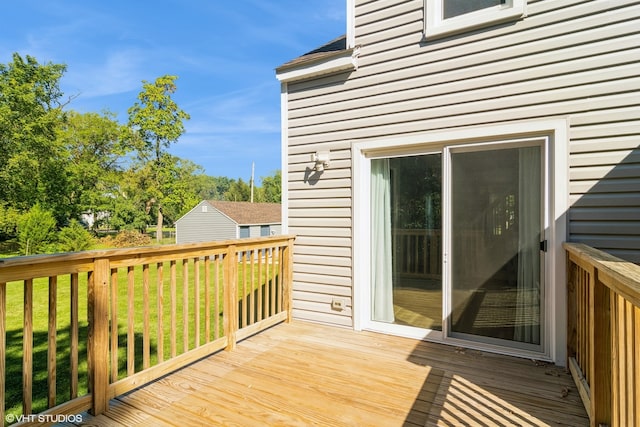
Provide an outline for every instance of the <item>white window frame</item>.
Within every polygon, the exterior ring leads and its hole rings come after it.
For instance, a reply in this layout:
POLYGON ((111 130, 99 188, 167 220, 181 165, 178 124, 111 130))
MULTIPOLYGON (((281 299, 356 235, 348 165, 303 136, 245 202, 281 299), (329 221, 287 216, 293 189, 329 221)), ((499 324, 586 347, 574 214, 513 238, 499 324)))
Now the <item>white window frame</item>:
POLYGON ((526 15, 526 0, 507 0, 505 4, 487 8, 446 19, 443 18, 443 0, 424 0, 424 35, 426 39, 440 37, 493 24, 520 19, 526 15))
MULTIPOLYGON (((549 119, 476 126, 404 136, 359 141, 352 144, 353 189, 353 217, 359 219, 353 229, 354 330, 369 330, 427 340, 455 344, 457 339, 446 337, 446 330, 440 331, 425 330, 397 325, 387 325, 371 321, 370 292, 370 209, 369 181, 370 171, 370 162, 372 158, 435 152, 450 147, 482 142, 546 138, 548 142, 547 162, 545 176, 549 181, 547 238, 550 244, 545 262, 547 269, 547 291, 545 305, 548 320, 543 353, 534 353, 537 358, 550 360, 561 366, 566 364, 566 276, 565 255, 562 245, 567 235, 566 215, 568 207, 568 121, 564 119, 549 119)), ((525 353, 518 351, 511 352, 504 348, 496 349, 481 344, 478 349, 521 356, 525 353)), ((473 348, 473 343, 465 341, 465 346, 473 348)), ((446 310, 447 301, 442 308, 446 310)))

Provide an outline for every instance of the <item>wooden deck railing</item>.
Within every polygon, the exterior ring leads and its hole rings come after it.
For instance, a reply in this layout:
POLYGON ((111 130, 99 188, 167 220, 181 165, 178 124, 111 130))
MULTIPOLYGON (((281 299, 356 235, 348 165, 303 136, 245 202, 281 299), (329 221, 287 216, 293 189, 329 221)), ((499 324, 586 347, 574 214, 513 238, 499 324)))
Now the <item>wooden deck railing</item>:
POLYGON ((35 413, 51 415, 77 414, 88 410, 97 415, 107 410, 110 399, 221 349, 233 349, 237 341, 274 324, 291 319, 291 293, 293 236, 279 236, 200 244, 163 246, 0 259, 0 420, 38 420, 38 417, 24 417, 35 413))
POLYGON ((440 230, 420 229, 392 229, 392 236, 394 243, 395 253, 393 258, 396 264, 395 269, 396 273, 405 277, 414 277, 440 279, 442 272, 442 239, 440 230))
POLYGON ((569 366, 577 385, 593 426, 605 425, 612 426, 640 426, 640 267, 582 244, 564 243, 568 256, 568 346, 569 366))

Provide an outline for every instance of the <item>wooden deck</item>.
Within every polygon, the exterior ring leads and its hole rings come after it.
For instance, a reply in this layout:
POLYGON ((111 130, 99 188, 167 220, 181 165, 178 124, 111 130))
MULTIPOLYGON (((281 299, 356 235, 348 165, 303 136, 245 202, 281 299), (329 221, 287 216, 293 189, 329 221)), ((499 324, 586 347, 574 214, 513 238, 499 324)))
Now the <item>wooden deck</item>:
POLYGON ((416 426, 588 425, 589 421, 573 381, 565 369, 542 363, 369 332, 358 332, 298 321, 290 324, 280 324, 239 343, 234 351, 221 351, 176 372, 112 400, 108 412, 95 418, 85 413, 81 425, 104 426, 162 425, 202 426, 229 425, 416 426))

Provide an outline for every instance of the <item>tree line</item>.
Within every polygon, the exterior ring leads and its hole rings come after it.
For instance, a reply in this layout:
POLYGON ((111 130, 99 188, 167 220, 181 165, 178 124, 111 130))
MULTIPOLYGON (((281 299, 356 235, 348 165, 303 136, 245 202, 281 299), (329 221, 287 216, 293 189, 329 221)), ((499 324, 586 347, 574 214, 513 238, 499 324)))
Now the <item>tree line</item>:
MULTIPOLYGON (((60 81, 66 71, 65 64, 40 63, 33 57, 14 53, 11 62, 0 65, 0 241, 17 241, 23 254, 86 249, 82 244, 88 234, 104 230, 144 230, 153 223, 160 237, 163 224, 171 224, 203 199, 216 200, 247 201, 251 198, 250 183, 239 179, 206 175, 202 167, 189 160, 172 155, 167 151, 184 133, 184 122, 191 117, 171 99, 177 88, 177 76, 164 75, 151 82, 144 81, 136 101, 128 110, 127 124, 120 124, 112 112, 80 113, 69 108, 74 96, 66 97, 60 88, 60 81)), ((276 171, 273 176, 262 177, 262 186, 254 188, 254 202, 280 202, 280 172, 276 171)))

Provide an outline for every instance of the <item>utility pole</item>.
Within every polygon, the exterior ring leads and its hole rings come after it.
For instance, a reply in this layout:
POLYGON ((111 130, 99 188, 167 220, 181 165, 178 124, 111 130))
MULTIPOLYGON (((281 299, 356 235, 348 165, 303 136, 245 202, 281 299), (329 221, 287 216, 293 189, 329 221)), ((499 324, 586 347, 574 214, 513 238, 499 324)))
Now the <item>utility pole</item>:
POLYGON ((254 176, 255 162, 252 162, 252 168, 250 184, 250 202, 253 203, 254 195, 254 176))

